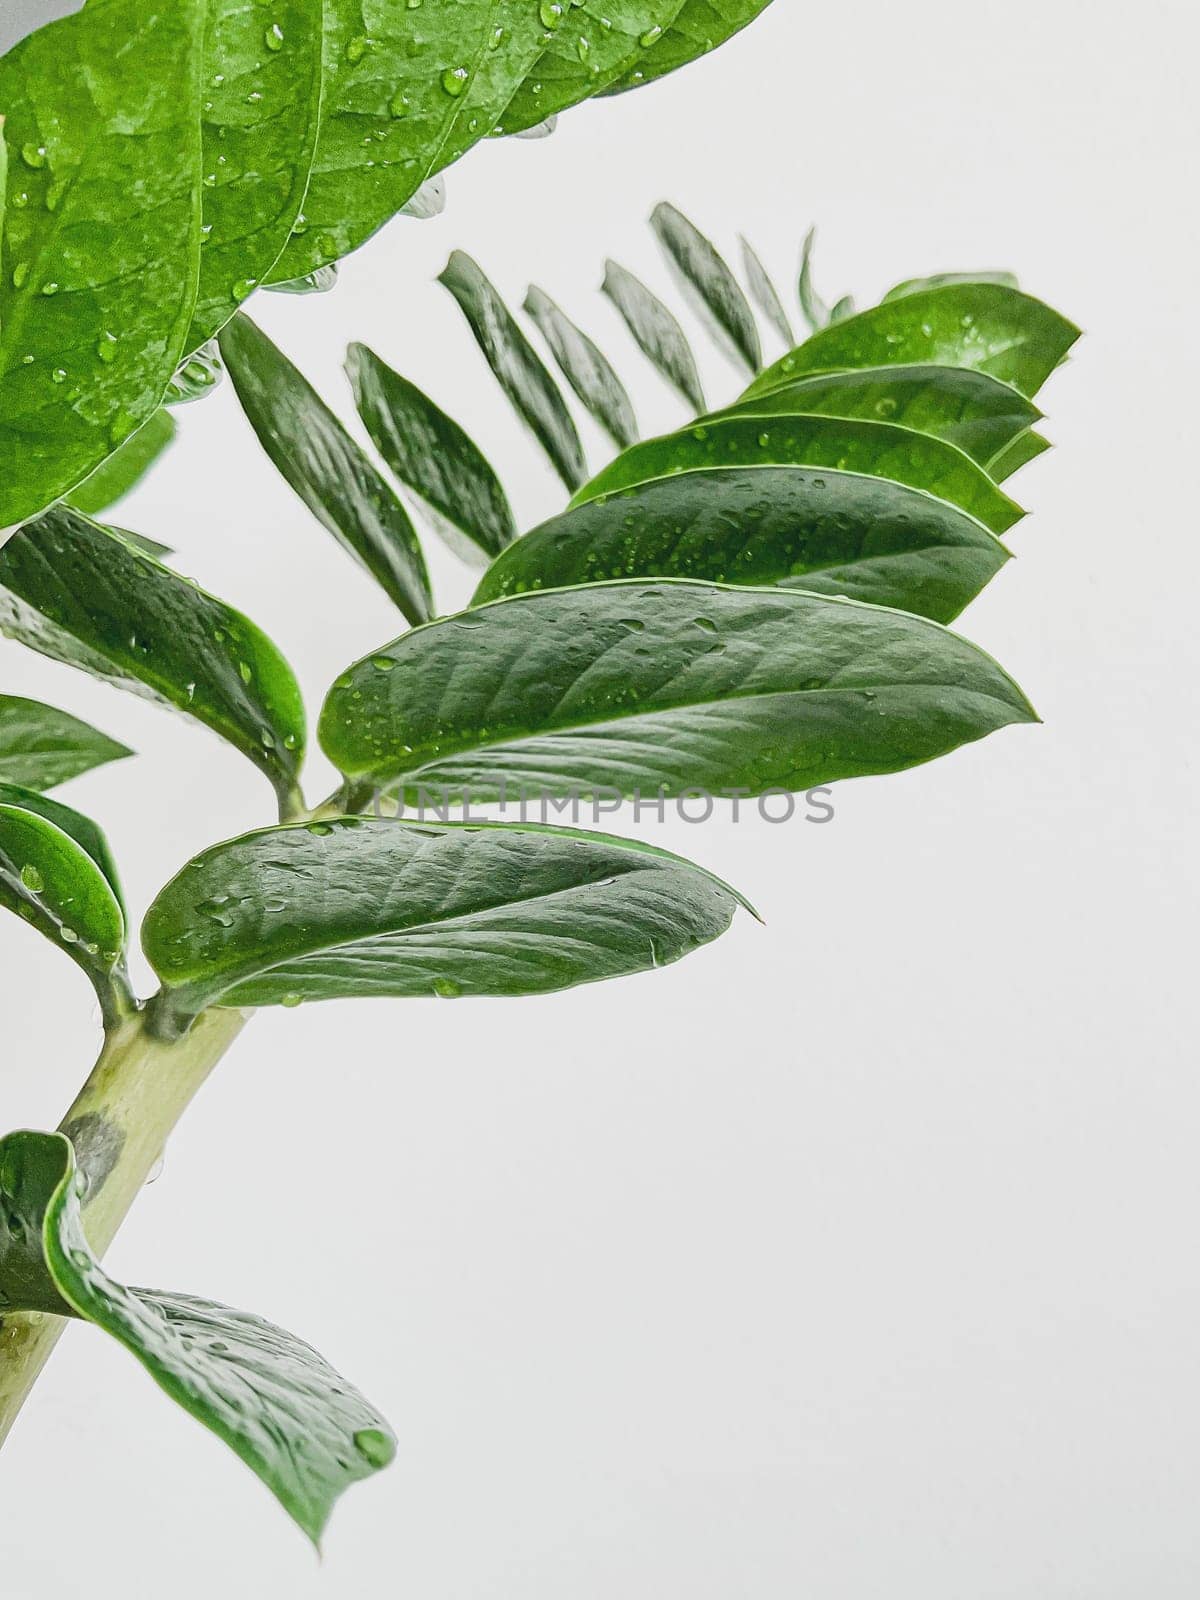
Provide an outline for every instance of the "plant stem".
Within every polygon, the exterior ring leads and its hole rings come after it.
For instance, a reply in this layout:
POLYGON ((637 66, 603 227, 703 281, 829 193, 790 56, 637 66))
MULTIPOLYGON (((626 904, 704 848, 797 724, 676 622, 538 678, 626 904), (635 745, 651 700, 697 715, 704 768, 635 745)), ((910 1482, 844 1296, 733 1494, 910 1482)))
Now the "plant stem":
MULTIPOLYGON (((143 1014, 124 1019, 109 1031, 95 1067, 59 1128, 71 1138, 87 1188, 82 1198, 82 1219, 89 1242, 99 1257, 106 1250, 160 1156, 168 1136, 210 1072, 236 1038, 247 1018, 243 1012, 215 1009, 202 1014, 183 1037, 170 1042, 150 1035, 143 1014)), ((64 1319, 41 1313, 16 1313, 0 1320, 0 1445, 66 1324, 64 1319)))

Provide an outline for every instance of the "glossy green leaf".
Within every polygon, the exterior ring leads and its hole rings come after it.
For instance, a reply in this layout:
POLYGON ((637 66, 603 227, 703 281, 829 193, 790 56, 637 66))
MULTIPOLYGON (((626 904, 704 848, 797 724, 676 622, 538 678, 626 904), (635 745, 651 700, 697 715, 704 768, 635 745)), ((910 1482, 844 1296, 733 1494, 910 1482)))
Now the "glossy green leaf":
POLYGON ((482 138, 508 131, 503 125, 507 108, 534 71, 546 45, 547 31, 539 13, 539 0, 496 0, 491 9, 491 34, 487 46, 457 100, 454 117, 430 166, 430 171, 446 168, 482 138))
POLYGON ((1017 289, 1019 285, 1017 277, 1009 272, 951 272, 905 280, 892 288, 882 297, 885 302, 932 289, 965 284, 990 283, 1017 289))
POLYGON ((683 0, 529 0, 544 26, 544 48, 500 118, 505 133, 528 129, 601 91, 609 84, 645 66, 656 51, 666 29, 682 9, 683 0))
POLYGON ((780 589, 749 589, 667 580, 642 580, 549 591, 501 600, 413 631, 342 674, 326 701, 319 724, 322 747, 337 767, 356 783, 400 787, 406 799, 439 788, 495 799, 515 784, 529 790, 678 794, 693 787, 718 793, 803 789, 852 776, 901 770, 1034 715, 1020 691, 989 657, 933 623, 900 612, 780 589))
POLYGON ((816 227, 810 227, 806 234, 802 245, 800 269, 798 279, 798 297, 803 317, 815 334, 830 323, 830 307, 817 293, 812 281, 812 259, 816 235, 816 227))
POLYGON ((87 855, 105 878, 124 915, 125 905, 118 872, 108 841, 102 830, 92 819, 68 806, 33 789, 16 784, 0 782, 0 804, 29 811, 51 823, 72 839, 87 855))
POLYGON ((432 596, 423 554, 409 516, 389 485, 305 379, 259 327, 242 313, 228 323, 220 335, 220 349, 240 401, 264 450, 289 485, 337 541, 363 565, 411 623, 424 621, 433 613, 432 596))
POLYGON ((289 667, 270 640, 239 613, 68 506, 59 505, 25 527, 0 552, 0 631, 55 659, 173 706, 209 727, 247 755, 271 781, 283 803, 291 802, 304 747, 305 723, 299 691, 289 667))
POLYGON ((985 372, 1032 397, 1079 337, 1079 329, 1045 304, 1005 285, 974 282, 915 292, 883 303, 821 331, 763 372, 747 393, 758 394, 810 372, 919 363, 969 367, 985 372))
POLYGON ((989 461, 987 470, 996 482, 1004 481, 1022 467, 1049 449, 1050 445, 1047 439, 1031 429, 1013 440, 989 461))
POLYGON ((524 304, 524 310, 537 325, 563 374, 578 398, 621 449, 637 440, 639 434, 631 400, 614 369, 593 341, 566 316, 552 299, 536 286, 530 286, 524 304))
POLYGON ((303 202, 316 142, 321 98, 322 0, 272 0, 269 8, 239 0, 207 0, 204 97, 201 104, 204 238, 195 311, 185 347, 192 351, 213 337, 257 284, 267 277, 289 239, 303 202))
POLYGON ((693 353, 677 320, 665 304, 631 273, 610 259, 606 264, 602 292, 612 301, 641 351, 693 410, 699 412, 705 410, 705 401, 693 353))
POLYGON ((176 434, 176 425, 170 412, 164 408, 157 411, 69 495, 70 503, 89 516, 106 510, 132 489, 173 442, 176 434))
POLYGON ((52 788, 109 762, 128 757, 133 753, 125 746, 57 708, 24 698, 0 694, 0 781, 40 791, 52 788))
POLYGON ((386 1421, 318 1353, 291 1334, 254 1315, 186 1295, 125 1287, 105 1273, 90 1249, 83 1229, 73 1149, 64 1135, 21 1132, 0 1140, 0 1305, 71 1314, 102 1329, 129 1350, 169 1397, 225 1442, 248 1465, 313 1541, 318 1541, 337 1499, 345 1489, 389 1464, 394 1457, 396 1440, 386 1421))
POLYGON ((946 440, 985 466, 1006 446, 1042 416, 1040 410, 1017 390, 971 368, 917 364, 909 366, 866 368, 812 375, 743 400, 713 416, 811 414, 832 415, 886 422, 946 440))
POLYGON ((926 492, 961 508, 998 534, 1014 524, 1023 513, 970 457, 948 442, 888 423, 832 416, 798 414, 768 417, 729 415, 633 446, 619 456, 578 492, 572 504, 580 504, 658 477, 716 467, 749 468, 782 465, 835 469, 886 478, 926 492))
POLYGON ((732 891, 695 865, 651 847, 599 834, 536 826, 407 823, 383 818, 342 818, 330 822, 266 830, 215 846, 190 862, 156 899, 142 928, 145 953, 167 987, 162 1007, 186 1016, 211 1003, 253 1006, 352 996, 528 995, 628 974, 674 961, 726 930, 738 900, 732 891))
POLYGON ((109 974, 119 964, 126 939, 122 908, 105 873, 79 841, 45 814, 45 808, 10 803, 8 786, 0 785, 0 904, 17 914, 74 959, 91 976, 109 974))
POLYGON ((753 314, 739 283, 713 244, 675 207, 662 201, 653 210, 650 223, 684 292, 721 347, 753 376, 762 366, 761 346, 753 314))
POLYGON ((1009 558, 1001 543, 977 521, 947 504, 887 480, 850 473, 767 467, 744 470, 696 471, 657 480, 566 512, 524 535, 488 569, 475 596, 475 604, 509 595, 629 577, 681 577, 755 586, 775 584, 890 606, 950 622, 1009 558))
POLYGON ((770 4, 772 0, 685 0, 684 4, 651 51, 627 71, 606 93, 619 93, 651 83, 710 52, 749 24, 770 4))
POLYGON ((363 344, 350 344, 345 365, 359 413, 374 444, 391 472, 419 501, 432 526, 461 558, 477 565, 500 552, 516 535, 516 527, 505 493, 492 467, 465 431, 407 379, 398 374, 363 344))
POLYGON ((454 250, 439 279, 459 304, 491 369, 519 416, 543 447, 564 484, 573 491, 587 476, 587 468, 577 430, 556 383, 521 331, 488 278, 467 254, 454 250))
POLYGON ((199 106, 203 5, 193 0, 148 9, 140 0, 101 0, 28 36, 0 60, 0 98, 10 165, 0 296, 0 529, 22 521, 77 485, 157 408, 184 346, 195 300, 201 225, 199 106))
POLYGON ((749 242, 739 235, 744 269, 751 296, 768 322, 789 350, 795 343, 794 334, 780 295, 761 260, 749 242))

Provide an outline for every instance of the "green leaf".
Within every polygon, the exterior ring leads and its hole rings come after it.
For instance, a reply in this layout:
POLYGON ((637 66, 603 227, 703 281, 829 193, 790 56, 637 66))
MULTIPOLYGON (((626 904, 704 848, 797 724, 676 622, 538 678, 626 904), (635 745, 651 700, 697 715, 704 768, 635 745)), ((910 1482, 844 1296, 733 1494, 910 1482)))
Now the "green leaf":
POLYGON ((687 861, 650 847, 600 834, 526 825, 411 824, 383 818, 343 818, 336 821, 265 830, 213 847, 188 864, 159 895, 142 926, 145 953, 167 988, 162 1004, 187 1016, 212 1003, 243 1007, 353 996, 529 995, 628 974, 675 961, 726 930, 739 899, 731 889, 687 861))
POLYGON ((133 751, 65 712, 26 698, 0 694, 0 780, 39 791, 55 787, 106 763, 128 757, 133 751))
POLYGON ((586 462, 576 428, 556 383, 521 331, 488 278, 468 255, 454 250, 439 279, 459 304, 491 369, 518 414, 543 447, 567 489, 576 489, 587 476, 586 462))
POLYGON ((174 440, 177 427, 169 411, 164 408, 157 411, 110 456, 72 491, 69 497, 70 503, 85 514, 94 515, 106 510, 132 489, 174 440))
POLYGON ((264 634, 239 613, 68 506, 59 505, 23 528, 0 552, 0 631, 55 659, 179 709, 209 727, 244 753, 271 781, 283 804, 291 802, 306 739, 303 706, 291 669, 264 634))
POLYGON ((812 258, 816 235, 816 226, 809 228, 803 241, 798 282, 798 296, 803 316, 814 334, 828 325, 831 319, 830 309, 817 293, 812 283, 812 258))
POLYGON ((950 272, 905 280, 892 288, 882 297, 885 302, 932 289, 967 284, 987 283, 1000 285, 1015 289, 1019 288, 1017 276, 1009 272, 1000 271, 996 272, 950 272))
POLYGON ((538 791, 682 792, 696 787, 712 794, 806 788, 852 776, 895 771, 923 762, 1011 723, 1035 719, 1022 693, 988 656, 933 623, 901 613, 806 593, 662 580, 599 584, 504 599, 417 629, 344 672, 331 690, 320 719, 321 747, 348 779, 378 787, 400 786, 407 802, 423 789, 463 791, 473 799, 500 798, 511 784, 538 791))
POLYGON ((523 308, 540 330, 560 369, 578 398, 619 447, 623 448, 638 439, 638 427, 628 393, 608 360, 591 339, 566 316, 552 299, 536 286, 530 286, 523 308))
POLYGON ((882 421, 947 440, 985 467, 995 455, 1042 416, 1039 409, 1015 389, 971 368, 916 364, 908 366, 865 368, 812 375, 735 404, 713 417, 756 415, 822 414, 882 421))
POLYGON ((0 1141, 0 1287, 13 1307, 71 1314, 105 1331, 131 1352, 167 1395, 222 1440, 251 1468, 313 1542, 317 1542, 342 1491, 391 1463, 396 1439, 384 1419, 307 1344, 259 1317, 191 1296, 126 1287, 108 1276, 90 1250, 81 1221, 74 1152, 64 1135, 19 1131, 0 1141))
POLYGON ((829 312, 829 320, 831 324, 842 321, 855 314, 856 308, 854 297, 850 295, 845 295, 835 302, 829 312))
POLYGON ((1005 285, 974 282, 920 291, 886 302, 821 331, 762 373, 747 393, 754 396, 810 372, 919 363, 969 367, 989 374, 1032 397, 1079 337, 1079 330, 1045 304, 1005 285))
POLYGON ((999 534, 1014 524, 1023 513, 967 454, 944 441, 887 423, 859 419, 800 414, 768 417, 730 415, 631 447, 576 493, 574 506, 656 478, 715 467, 749 468, 782 465, 837 469, 882 477, 917 488, 959 507, 999 534))
POLYGON ((666 29, 680 11, 684 0, 528 0, 544 25, 544 48, 500 118, 506 134, 527 129, 603 90, 607 85, 641 67, 653 55, 666 29))
POLYGON ((488 44, 457 101, 454 117, 430 166, 430 171, 445 169, 482 138, 507 131, 502 126, 506 109, 533 72, 546 44, 547 30, 541 20, 537 0, 496 0, 491 9, 491 33, 488 44))
POLYGON ((83 845, 45 814, 45 810, 7 802, 8 786, 0 786, 0 904, 11 910, 61 948, 95 980, 105 978, 119 965, 126 939, 122 908, 106 875, 83 845))
POLYGON ((126 912, 118 871, 106 836, 92 819, 68 806, 30 788, 0 781, 0 804, 20 808, 41 817, 70 837, 87 855, 105 878, 124 916, 126 912))
POLYGON ((236 307, 269 273, 287 243, 303 202, 316 142, 321 98, 322 0, 273 0, 268 10, 241 0, 208 0, 205 51, 206 85, 202 111, 203 221, 205 231, 195 312, 186 344, 189 350, 199 348, 225 324, 236 307))
POLYGON ((477 565, 500 552, 516 535, 516 527, 505 493, 493 469, 465 431, 407 379, 398 374, 363 344, 348 346, 346 368, 361 419, 389 470, 419 501, 431 525, 461 558, 477 565))
POLYGON ((643 484, 633 490, 589 502, 552 519, 519 539, 488 569, 475 595, 475 604, 513 594, 632 577, 679 577, 757 586, 775 584, 896 607, 944 622, 951 621, 1009 558, 1005 548, 983 525, 947 504, 888 480, 835 471, 816 474, 791 468, 696 471, 643 484))
POLYGON ((757 253, 744 237, 739 236, 745 273, 752 297, 765 317, 789 350, 795 343, 794 334, 780 295, 757 253))
POLYGON ((710 52, 749 24, 770 4, 772 0, 685 0, 683 7, 650 52, 604 93, 610 94, 622 92, 651 83, 710 52))
POLYGON ((1011 443, 1002 449, 989 461, 987 470, 996 482, 1003 481, 1050 448, 1049 441, 1032 429, 1014 439, 1011 443))
POLYGON ((425 621, 433 612, 432 596, 423 554, 410 518, 394 492, 305 379, 256 324, 240 313, 223 328, 219 345, 240 402, 262 446, 285 480, 324 526, 376 580, 410 623, 425 621))
POLYGON ((751 308, 733 274, 712 243, 675 207, 662 201, 653 210, 650 223, 683 290, 722 348, 753 376, 762 366, 761 344, 751 308))
POLYGON ((182 351, 195 300, 200 238, 200 141, 198 113, 203 7, 195 0, 149 9, 139 0, 105 0, 35 31, 0 60, 0 98, 11 165, 0 294, 0 529, 24 520, 79 483, 156 410, 182 351))
POLYGON ((612 260, 607 260, 602 291, 614 304, 638 346, 665 379, 683 398, 694 412, 705 410, 705 401, 693 353, 677 320, 665 304, 631 273, 612 260))

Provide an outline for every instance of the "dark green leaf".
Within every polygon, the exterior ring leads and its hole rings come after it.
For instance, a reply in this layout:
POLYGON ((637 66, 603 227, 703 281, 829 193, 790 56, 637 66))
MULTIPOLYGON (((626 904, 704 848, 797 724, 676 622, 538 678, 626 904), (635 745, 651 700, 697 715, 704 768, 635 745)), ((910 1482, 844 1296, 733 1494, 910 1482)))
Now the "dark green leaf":
POLYGON ((776 584, 891 606, 946 622, 952 620, 1004 563, 1008 552, 984 526, 949 505, 884 479, 834 471, 816 475, 789 467, 698 471, 646 483, 631 491, 592 501, 540 525, 514 544, 487 570, 474 603, 538 589, 552 589, 628 577, 682 577, 756 586, 776 584))
POLYGON ((1017 437, 988 462, 988 472, 996 482, 1003 481, 1050 448, 1049 441, 1032 429, 1017 437))
POLYGON ((74 1154, 64 1135, 21 1132, 0 1140, 0 1286, 12 1306, 70 1314, 101 1328, 129 1350, 170 1398, 219 1437, 251 1468, 313 1542, 318 1541, 338 1496, 347 1488, 391 1463, 396 1438, 382 1417, 309 1346, 262 1318, 194 1297, 124 1286, 107 1275, 91 1252, 81 1223, 74 1154))
POLYGON ((767 320, 788 348, 794 345, 794 334, 781 298, 774 284, 754 249, 744 237, 739 236, 745 273, 752 297, 767 320))
POLYGON ((29 788, 16 784, 0 782, 0 805, 20 808, 45 819, 66 834, 87 854, 106 880, 124 916, 125 906, 118 872, 105 834, 91 818, 58 801, 29 788))
POLYGON ((812 258, 816 234, 815 226, 809 228, 803 241, 798 282, 798 296, 803 317, 815 334, 830 323, 830 310, 825 301, 817 294, 812 281, 812 258))
POLYGON ((61 710, 24 698, 0 694, 0 781, 38 790, 50 789, 101 765, 130 756, 131 750, 61 710))
POLYGON ((738 900, 733 891, 693 864, 642 844, 574 830, 522 825, 413 824, 387 819, 345 819, 258 832, 214 847, 190 862, 156 899, 143 925, 144 950, 168 989, 161 1004, 184 1016, 212 1003, 253 1006, 352 996, 527 995, 633 973, 678 959, 726 930, 738 900))
POLYGON ((175 438, 176 425, 169 411, 160 409, 70 493, 69 502, 89 516, 106 510, 134 487, 175 438))
POLYGON ((772 0, 685 0, 683 7, 647 56, 641 59, 605 92, 616 93, 646 85, 706 54, 752 22, 772 0))
POLYGON ((782 465, 837 469, 886 478, 922 490, 964 510, 998 534, 1014 524, 1022 514, 1020 508, 999 489, 984 470, 960 449, 939 439, 887 423, 851 418, 799 414, 767 417, 730 415, 631 447, 581 489, 571 504, 580 504, 658 477, 716 467, 748 468, 782 465))
POLYGON ((971 368, 917 364, 909 366, 865 368, 808 376, 749 399, 743 399, 715 416, 746 415, 824 414, 884 421, 949 441, 985 467, 999 451, 1041 417, 1040 410, 1012 387, 971 368))
POLYGON ((432 597, 423 554, 409 516, 385 480, 304 378, 256 324, 240 313, 227 324, 220 336, 220 348, 241 404, 262 446, 287 482, 329 532, 366 568, 411 623, 425 621, 432 613, 432 597))
POLYGON ((762 366, 761 346, 751 307, 729 267, 709 240, 675 207, 665 202, 657 204, 651 216, 651 225, 684 292, 719 343, 736 363, 740 363, 753 376, 762 366))
POLYGON ((94 977, 111 973, 120 961, 125 941, 124 915, 110 882, 87 850, 40 809, 6 802, 7 786, 0 786, 0 904, 22 917, 94 977))
POLYGON ((556 383, 521 331, 488 278, 467 254, 454 250, 439 280, 457 300, 491 369, 518 414, 543 447, 567 488, 576 489, 588 474, 579 436, 556 383))
POLYGON ((1017 289, 1019 285, 1017 277, 1012 273, 1000 271, 996 272, 952 272, 906 280, 894 286, 883 297, 884 302, 931 289, 965 284, 990 283, 1017 289))
POLYGON ((705 401, 693 353, 677 320, 664 303, 633 275, 614 261, 608 260, 602 290, 614 304, 642 352, 693 410, 699 412, 705 410, 705 401))
POLYGON ((304 747, 305 725, 299 691, 287 663, 263 633, 239 613, 68 506, 59 505, 25 527, 0 552, 0 630, 48 656, 175 707, 209 727, 246 754, 271 781, 284 804, 291 802, 304 747))
POLYGON ((373 442, 395 477, 418 498, 432 525, 459 556, 475 565, 499 553, 516 535, 516 526, 505 493, 491 466, 464 430, 413 384, 390 368, 363 344, 348 347, 346 367, 360 416, 373 442))
POLYGON ((608 360, 591 339, 566 316, 552 299, 536 286, 530 286, 524 304, 524 309, 541 331, 560 369, 578 398, 619 447, 623 448, 638 439, 638 427, 628 393, 608 360))
POLYGON ((322 0, 271 0, 270 8, 240 0, 208 0, 205 51, 206 85, 202 104, 203 238, 196 308, 185 348, 194 350, 214 335, 253 289, 266 278, 289 239, 303 201, 316 142, 321 96, 322 0))
POLYGON ((682 6, 683 0, 528 0, 544 25, 544 48, 499 119, 506 134, 527 129, 588 98, 648 61, 682 6))
POLYGON ((762 373, 747 393, 754 396, 810 372, 920 363, 970 367, 988 373, 1028 396, 1034 395, 1080 335, 1078 329, 1045 304, 1004 285, 972 283, 919 291, 879 305, 820 332, 762 373))
POLYGON ((401 787, 405 798, 442 788, 498 799, 510 785, 549 791, 680 792, 697 787, 713 794, 808 788, 846 777, 902 770, 1034 714, 1018 689, 989 657, 932 622, 876 607, 779 589, 743 589, 661 579, 600 584, 504 599, 414 631, 343 673, 327 699, 320 722, 321 747, 340 770, 358 783, 401 787))
POLYGON ((200 138, 198 113, 203 7, 195 0, 149 9, 139 0, 108 0, 36 30, 0 60, 0 97, 10 161, 3 272, 0 278, 0 528, 22 521, 77 485, 156 410, 183 348, 195 297, 200 235, 200 138))

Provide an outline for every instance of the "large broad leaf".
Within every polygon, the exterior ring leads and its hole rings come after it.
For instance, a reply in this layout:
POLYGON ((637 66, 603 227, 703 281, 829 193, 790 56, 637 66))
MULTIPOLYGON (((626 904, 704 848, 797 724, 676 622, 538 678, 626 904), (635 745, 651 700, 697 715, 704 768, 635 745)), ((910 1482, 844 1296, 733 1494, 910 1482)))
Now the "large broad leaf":
POLYGON ((688 299, 723 349, 753 376, 762 366, 761 346, 753 314, 739 283, 713 244, 676 207, 664 202, 657 205, 651 215, 651 225, 688 299))
POLYGON ((395 1454, 395 1436, 378 1412, 309 1346, 262 1318, 190 1296, 126 1287, 108 1276, 92 1253, 82 1226, 74 1152, 64 1135, 20 1131, 0 1142, 0 1308, 37 1310, 72 1315, 103 1329, 132 1353, 166 1394, 227 1444, 252 1469, 309 1537, 318 1541, 337 1499, 346 1488, 389 1464, 395 1454))
POLYGON ((505 493, 493 469, 466 432, 413 384, 385 364, 366 346, 355 343, 348 346, 346 366, 359 414, 381 456, 397 479, 419 500, 432 525, 458 555, 476 565, 499 553, 516 535, 516 527, 505 493))
POLYGON ((174 440, 177 426, 170 412, 164 408, 156 412, 69 495, 70 503, 86 514, 93 516, 107 509, 132 489, 174 440))
POLYGON ((544 49, 500 118, 505 133, 529 128, 591 96, 651 60, 667 28, 680 11, 684 0, 529 0, 544 26, 544 49))
POLYGON ((319 733, 325 753, 346 776, 361 785, 400 786, 407 800, 424 788, 501 799, 512 783, 533 791, 603 790, 729 793, 808 788, 846 777, 901 770, 1034 714, 1020 691, 988 656, 929 621, 883 609, 804 593, 663 580, 599 584, 505 599, 420 628, 356 665, 338 679, 323 708, 319 733))
POLYGON ((253 1006, 352 996, 528 995, 627 974, 672 962, 725 931, 739 899, 732 890, 689 862, 642 844, 574 830, 512 825, 411 824, 387 819, 344 818, 290 828, 263 830, 214 847, 190 862, 156 899, 143 926, 144 951, 167 988, 158 1006, 168 1014, 187 1016, 210 1004, 253 1006))
POLYGON ((693 353, 680 325, 668 307, 634 275, 610 259, 606 264, 602 291, 614 304, 638 346, 666 380, 695 412, 704 411, 705 401, 693 353))
POLYGON ((300 693, 289 667, 270 640, 244 616, 73 509, 61 504, 21 530, 0 552, 0 630, 48 656, 171 705, 208 726, 246 754, 272 782, 283 805, 291 805, 304 748, 305 724, 300 693))
POLYGON ((794 334, 779 292, 754 248, 745 238, 741 236, 740 240, 744 269, 752 297, 765 317, 788 349, 794 345, 794 334))
POLYGON ((257 325, 239 313, 220 334, 220 348, 240 401, 262 446, 282 475, 327 530, 367 569, 411 623, 424 621, 433 613, 432 597, 423 554, 409 516, 394 492, 305 379, 257 325))
POLYGON ((97 767, 132 755, 130 749, 61 710, 26 698, 0 694, 0 781, 40 791, 56 786, 97 767))
POLYGON ((240 0, 207 0, 204 97, 202 101, 203 234, 197 301, 186 348, 197 349, 224 325, 238 305, 268 274, 287 243, 303 202, 316 141, 321 95, 322 0, 271 0, 268 7, 240 0))
POLYGON ((604 469, 577 494, 573 504, 584 503, 655 478, 702 469, 786 465, 843 470, 887 478, 925 491, 965 510, 995 532, 1003 532, 1020 518, 1021 511, 971 458, 950 443, 891 424, 859 419, 800 414, 768 417, 731 415, 631 447, 604 469))
POLYGON ((25 805, 8 803, 8 787, 0 784, 0 903, 29 923, 73 958, 101 989, 121 960, 126 936, 122 908, 105 873, 81 843, 44 814, 45 808, 31 809, 25 805))
POLYGON ((82 11, 37 30, 0 60, 0 101, 10 165, 0 302, 0 529, 28 518, 80 482, 157 408, 184 346, 195 300, 200 240, 200 138, 198 113, 204 7, 198 0, 148 8, 139 0, 95 0, 82 11))
POLYGON ((103 875, 124 914, 125 908, 118 872, 105 834, 92 819, 57 800, 32 789, 14 783, 0 782, 0 804, 22 809, 43 818, 67 835, 81 848, 103 875))
POLYGON ((638 439, 638 427, 629 395, 609 361, 590 338, 566 316, 552 299, 536 286, 530 286, 523 309, 538 327, 568 383, 589 412, 621 449, 638 439))
POLYGON ((687 0, 653 49, 605 92, 618 93, 650 83, 708 53, 753 21, 772 0, 687 0))
POLYGON ((808 376, 750 399, 743 399, 716 416, 819 414, 884 421, 949 441, 984 466, 1042 416, 1038 408, 1014 388, 971 368, 918 364, 909 366, 856 369, 808 376))
POLYGON ((950 622, 1009 558, 1004 547, 985 527, 956 508, 888 480, 835 471, 812 472, 770 467, 747 470, 700 471, 659 479, 605 499, 591 501, 550 520, 518 540, 487 570, 475 597, 475 604, 519 593, 631 577, 682 577, 756 586, 777 584, 889 606, 950 622))
POLYGON ((439 280, 457 300, 491 369, 519 416, 545 449, 560 478, 569 489, 576 489, 586 478, 587 468, 577 431, 557 385, 521 331, 488 278, 467 254, 454 250, 439 280))
POLYGON ((883 303, 822 330, 762 373, 746 394, 757 395, 809 372, 919 363, 969 367, 990 374, 1028 396, 1034 395, 1079 337, 1079 329, 1045 304, 1003 284, 971 282, 921 290, 883 303))

